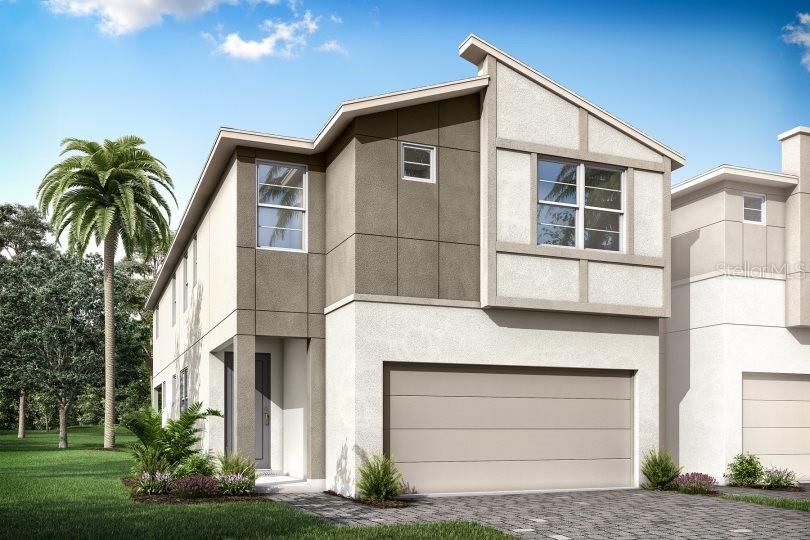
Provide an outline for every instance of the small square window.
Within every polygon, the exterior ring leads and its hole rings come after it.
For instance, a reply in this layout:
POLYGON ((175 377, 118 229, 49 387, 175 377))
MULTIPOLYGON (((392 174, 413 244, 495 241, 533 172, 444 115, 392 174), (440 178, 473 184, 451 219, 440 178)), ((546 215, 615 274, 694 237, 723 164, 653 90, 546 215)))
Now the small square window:
POLYGON ((743 196, 743 222, 765 224, 765 196, 760 194, 744 193, 743 196))
POLYGON ((401 174, 402 179, 407 180, 434 183, 436 182, 436 168, 435 157, 436 151, 435 147, 405 143, 401 143, 401 150, 402 169, 401 174))

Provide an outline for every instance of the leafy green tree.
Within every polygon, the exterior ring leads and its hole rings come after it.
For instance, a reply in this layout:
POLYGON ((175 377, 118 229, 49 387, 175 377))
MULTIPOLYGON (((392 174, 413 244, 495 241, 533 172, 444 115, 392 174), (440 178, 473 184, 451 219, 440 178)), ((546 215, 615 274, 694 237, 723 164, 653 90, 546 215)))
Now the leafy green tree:
POLYGON ((70 154, 50 169, 39 186, 38 193, 40 209, 44 212, 49 211, 57 239, 67 229, 69 249, 77 253, 84 253, 91 239, 103 246, 105 378, 104 448, 115 447, 115 368, 114 260, 120 240, 128 257, 137 251, 150 256, 156 250, 168 244, 170 234, 169 225, 171 209, 161 190, 165 191, 174 199, 172 180, 163 163, 143 147, 144 141, 136 136, 126 136, 113 140, 106 140, 102 143, 68 137, 62 141, 62 155, 70 154))
MULTIPOLYGON (((54 252, 54 246, 48 239, 50 226, 42 217, 36 207, 17 204, 0 204, 0 264, 24 255, 50 253, 54 252)), ((27 379, 18 377, 16 367, 17 355, 6 343, 0 346, 0 390, 9 395, 19 395, 18 414, 18 438, 24 438, 26 425, 26 387, 27 379)), ((12 327, 2 334, 5 335, 15 327, 12 327)))
POLYGON ((9 337, 16 345, 26 369, 26 377, 33 382, 38 393, 48 395, 58 408, 59 426, 59 448, 67 448, 67 422, 70 409, 86 386, 100 386, 101 380, 102 349, 100 345, 103 336, 101 288, 101 262, 98 256, 83 258, 72 255, 55 254, 48 256, 24 256, 4 266, 2 278, 5 285, 1 300, 4 305, 24 305, 28 307, 25 324, 14 331, 9 337))

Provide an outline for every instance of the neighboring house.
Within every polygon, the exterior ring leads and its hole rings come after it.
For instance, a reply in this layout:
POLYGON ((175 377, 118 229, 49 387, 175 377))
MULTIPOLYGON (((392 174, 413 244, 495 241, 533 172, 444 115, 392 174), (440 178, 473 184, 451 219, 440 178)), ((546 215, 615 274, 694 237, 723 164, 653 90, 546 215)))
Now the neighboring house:
POLYGON ((782 146, 782 174, 724 165, 672 188, 672 317, 664 325, 666 387, 664 393, 666 422, 665 444, 687 470, 702 471, 721 478, 727 464, 739 452, 758 454, 765 465, 793 469, 802 480, 810 480, 810 283, 806 275, 810 258, 810 128, 800 127, 779 135, 782 146))
POLYGON ((314 141, 221 128, 147 304, 156 311, 153 384, 172 415, 196 399, 226 414, 206 421, 204 448, 254 455, 260 468, 349 494, 354 492, 356 469, 370 453, 392 453, 411 488, 423 493, 638 486, 640 455, 659 446, 660 319, 670 315, 670 171, 683 165, 684 157, 473 35, 460 45, 459 54, 478 68, 473 78, 343 103, 314 141))

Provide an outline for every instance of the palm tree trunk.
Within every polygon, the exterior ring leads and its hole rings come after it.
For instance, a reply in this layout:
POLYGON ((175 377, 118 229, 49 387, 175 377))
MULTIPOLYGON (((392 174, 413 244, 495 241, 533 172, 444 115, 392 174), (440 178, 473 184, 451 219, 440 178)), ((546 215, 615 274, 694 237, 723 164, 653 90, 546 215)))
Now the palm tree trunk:
POLYGON ((65 403, 61 400, 59 400, 59 442, 58 446, 60 449, 64 449, 68 448, 67 423, 67 411, 69 404, 65 403))
POLYGON ((115 433, 114 429, 115 415, 115 327, 113 293, 114 261, 117 237, 112 227, 104 239, 103 271, 104 289, 105 353, 105 396, 104 419, 104 448, 115 448, 115 433))
POLYGON ((25 438, 26 432, 26 399, 25 392, 21 391, 19 399, 18 429, 17 437, 21 439, 25 438))

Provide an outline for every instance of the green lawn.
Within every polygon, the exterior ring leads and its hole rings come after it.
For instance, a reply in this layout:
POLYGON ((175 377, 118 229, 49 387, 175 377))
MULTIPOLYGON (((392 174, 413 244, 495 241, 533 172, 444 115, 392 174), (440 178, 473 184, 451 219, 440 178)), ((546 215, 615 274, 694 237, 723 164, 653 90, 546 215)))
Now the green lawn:
MULTIPOLYGON (((17 440, 16 433, 0 431, 0 538, 131 538, 262 538, 277 537, 301 539, 318 538, 485 538, 500 539, 508 537, 495 530, 471 523, 449 523, 386 527, 336 527, 284 504, 274 503, 254 503, 167 505, 144 504, 131 501, 127 490, 120 481, 133 464, 129 454, 123 451, 100 451, 102 437, 100 428, 70 428, 70 450, 57 450, 57 434, 31 431, 25 440, 17 440)), ((123 445, 133 440, 131 434, 121 431, 117 441, 123 445)))
POLYGON ((754 495, 724 494, 720 495, 723 499, 753 503, 763 505, 796 510, 810 512, 810 500, 806 500, 784 497, 775 497, 754 495))

